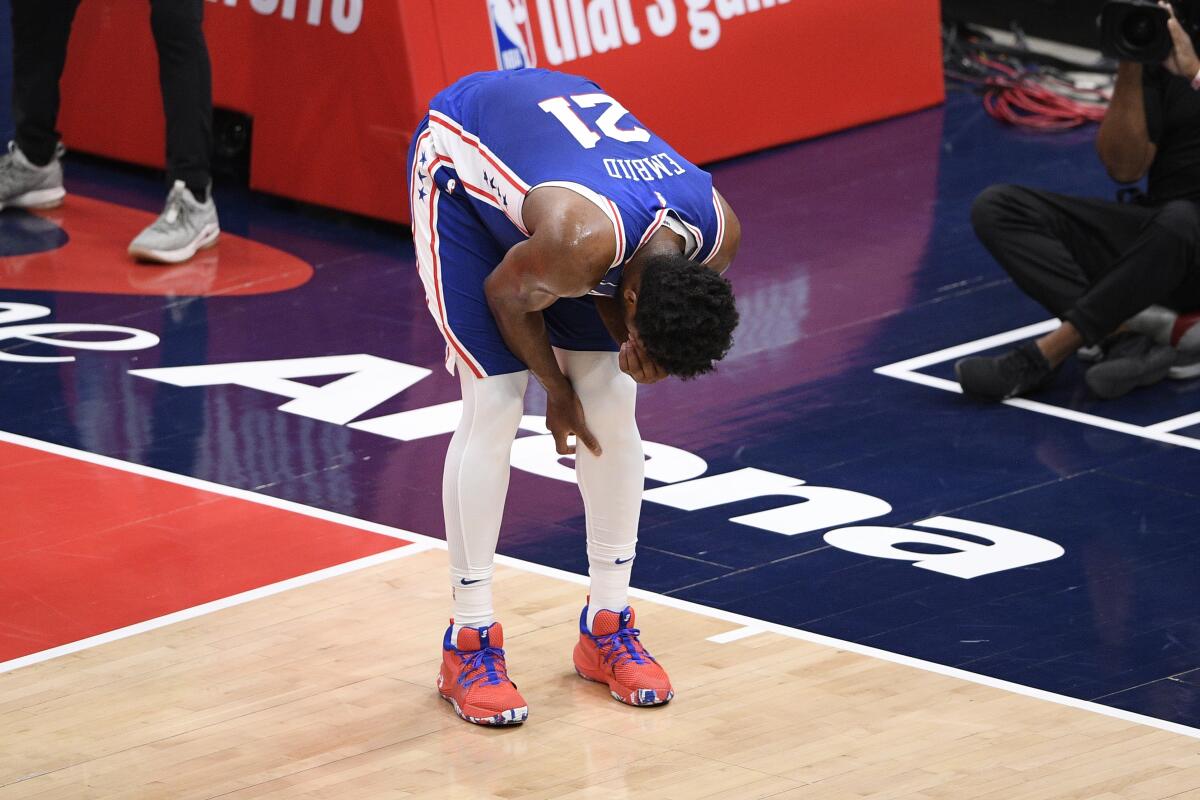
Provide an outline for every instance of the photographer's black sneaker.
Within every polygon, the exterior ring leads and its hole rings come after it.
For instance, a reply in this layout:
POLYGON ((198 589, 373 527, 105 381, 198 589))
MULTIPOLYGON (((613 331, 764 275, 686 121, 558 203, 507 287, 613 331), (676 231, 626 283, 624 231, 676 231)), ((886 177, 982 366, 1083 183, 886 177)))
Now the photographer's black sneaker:
POLYGON ((1092 392, 1102 399, 1115 399, 1140 386, 1148 386, 1164 379, 1176 360, 1176 351, 1168 345, 1157 343, 1147 335, 1134 332, 1125 332, 1115 335, 1106 345, 1103 360, 1088 369, 1085 375, 1085 381, 1092 392))
POLYGON ((1034 342, 1030 341, 1011 351, 996 357, 970 357, 959 360, 953 367, 964 394, 976 399, 991 401, 999 401, 1031 392, 1049 382, 1055 372, 1034 342))

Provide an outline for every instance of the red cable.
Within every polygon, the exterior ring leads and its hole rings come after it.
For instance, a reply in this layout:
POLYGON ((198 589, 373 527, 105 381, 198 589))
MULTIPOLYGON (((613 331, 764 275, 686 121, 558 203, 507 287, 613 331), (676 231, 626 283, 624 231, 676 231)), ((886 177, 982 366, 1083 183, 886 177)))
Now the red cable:
MULTIPOLYGON (((1082 102, 1055 91, 1035 79, 1031 73, 984 56, 970 59, 993 74, 983 81, 986 89, 983 99, 984 108, 989 115, 1006 123, 1041 131, 1063 130, 1103 119, 1106 107, 1098 102, 1082 102)), ((1048 75, 1049 80, 1076 91, 1072 85, 1048 75)), ((1102 99, 1104 95, 1098 90, 1084 90, 1102 99)))

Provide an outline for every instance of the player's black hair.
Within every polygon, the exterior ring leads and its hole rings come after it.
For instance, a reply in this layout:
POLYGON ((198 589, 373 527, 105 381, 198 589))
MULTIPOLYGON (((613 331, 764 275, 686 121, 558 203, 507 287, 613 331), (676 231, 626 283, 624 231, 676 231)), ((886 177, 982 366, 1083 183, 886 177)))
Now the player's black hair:
POLYGON ((714 370, 714 362, 721 360, 732 346, 732 333, 738 323, 738 315, 730 282, 706 267, 691 261, 681 254, 653 256, 643 266, 634 321, 648 355, 669 374, 688 379, 714 370))

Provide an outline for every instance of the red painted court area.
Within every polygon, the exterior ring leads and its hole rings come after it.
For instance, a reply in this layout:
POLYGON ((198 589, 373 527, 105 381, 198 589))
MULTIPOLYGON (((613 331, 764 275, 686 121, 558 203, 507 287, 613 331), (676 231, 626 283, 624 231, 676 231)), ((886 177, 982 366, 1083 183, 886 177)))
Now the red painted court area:
POLYGON ((24 291, 58 291, 151 296, 238 296, 281 292, 302 286, 313 277, 313 267, 303 260, 281 250, 228 232, 222 233, 219 247, 201 251, 187 264, 168 270, 134 261, 114 242, 133 237, 154 219, 154 214, 103 201, 74 195, 69 203, 57 209, 40 211, 24 220, 24 227, 11 232, 8 248, 0 247, 0 289, 24 291), (21 244, 36 241, 39 237, 54 238, 53 231, 70 231, 60 246, 21 253, 21 244), (15 251, 18 255, 6 255, 5 249, 15 251))
POLYGON ((13 659, 408 544, 404 541, 241 499, 0 441, 0 576, 0 607, 6 610, 0 622, 0 662, 13 659))

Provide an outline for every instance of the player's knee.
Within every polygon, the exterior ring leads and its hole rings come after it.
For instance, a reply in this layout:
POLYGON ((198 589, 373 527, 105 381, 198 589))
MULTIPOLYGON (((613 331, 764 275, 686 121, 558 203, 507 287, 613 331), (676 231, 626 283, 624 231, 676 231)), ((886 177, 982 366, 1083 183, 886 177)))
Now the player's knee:
POLYGON ((507 392, 489 392, 486 388, 478 394, 476 399, 477 409, 477 416, 481 419, 488 420, 497 425, 515 430, 519 424, 523 411, 524 404, 522 396, 507 392))
POLYGON ((614 413, 632 417, 636 400, 636 383, 619 368, 617 353, 605 352, 560 351, 559 356, 561 365, 590 416, 592 406, 597 412, 614 413))
POLYGON ((624 373, 619 372, 614 375, 576 385, 576 390, 583 404, 588 418, 596 423, 595 427, 610 429, 628 430, 634 428, 636 401, 636 383, 624 373))
POLYGON ((637 384, 627 375, 618 368, 597 377, 593 386, 589 388, 591 393, 605 398, 606 402, 610 403, 617 407, 629 409, 630 414, 636 401, 637 391, 637 384))

